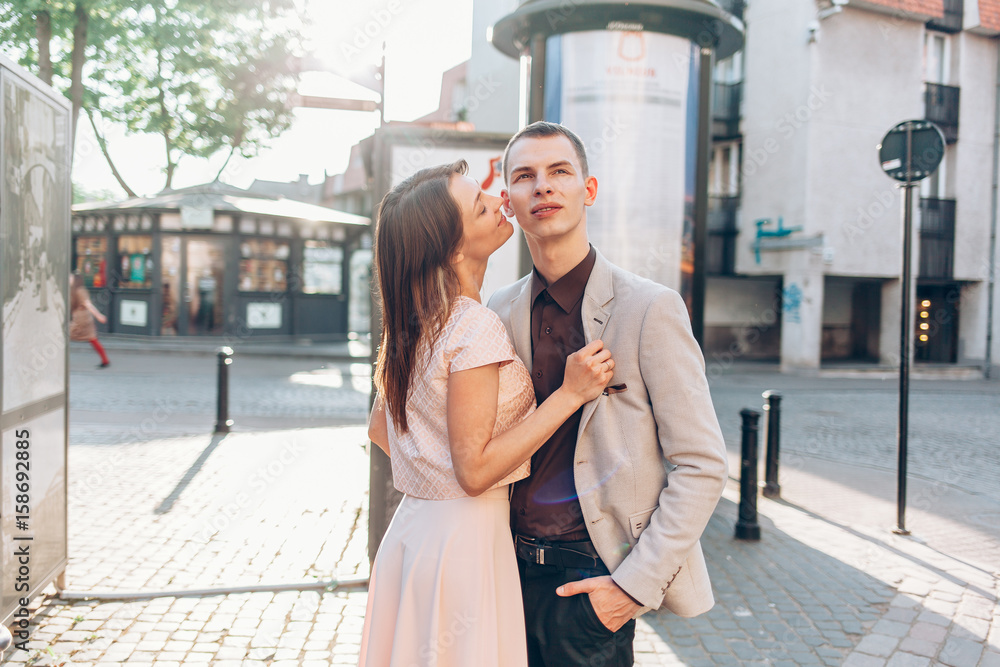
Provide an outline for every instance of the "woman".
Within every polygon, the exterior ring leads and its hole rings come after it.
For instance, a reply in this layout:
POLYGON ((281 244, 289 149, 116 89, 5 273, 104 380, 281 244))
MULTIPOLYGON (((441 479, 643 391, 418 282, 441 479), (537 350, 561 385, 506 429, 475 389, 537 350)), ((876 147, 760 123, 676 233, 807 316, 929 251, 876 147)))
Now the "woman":
POLYGON ((501 199, 483 193, 463 162, 422 170, 393 189, 381 203, 375 235, 375 261, 383 309, 383 332, 375 375, 378 394, 369 427, 370 438, 391 457, 394 485, 405 494, 384 537, 373 567, 359 663, 366 667, 522 667, 528 663, 516 560, 509 528, 508 484, 528 476, 529 458, 572 413, 600 394, 610 378, 614 362, 598 340, 568 358, 563 386, 535 410, 531 377, 517 356, 498 317, 481 304, 479 294, 489 256, 512 236, 512 225, 500 213, 501 199))
POLYGON ((70 339, 74 341, 88 341, 98 353, 101 359, 101 363, 97 368, 107 368, 110 363, 102 345, 98 341, 96 328, 94 318, 104 324, 108 319, 92 305, 82 275, 74 272, 71 277, 70 312, 71 312, 70 339))

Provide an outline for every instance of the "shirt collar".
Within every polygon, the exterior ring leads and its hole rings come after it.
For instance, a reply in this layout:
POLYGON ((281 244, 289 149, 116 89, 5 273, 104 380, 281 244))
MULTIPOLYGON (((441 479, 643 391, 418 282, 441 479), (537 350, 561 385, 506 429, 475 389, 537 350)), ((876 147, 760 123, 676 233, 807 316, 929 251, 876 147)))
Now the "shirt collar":
POLYGON ((582 297, 596 260, 596 251, 591 245, 589 252, 583 260, 566 274, 551 285, 547 285, 543 276, 534 268, 533 273, 531 299, 532 305, 543 291, 547 291, 564 312, 569 313, 582 297))

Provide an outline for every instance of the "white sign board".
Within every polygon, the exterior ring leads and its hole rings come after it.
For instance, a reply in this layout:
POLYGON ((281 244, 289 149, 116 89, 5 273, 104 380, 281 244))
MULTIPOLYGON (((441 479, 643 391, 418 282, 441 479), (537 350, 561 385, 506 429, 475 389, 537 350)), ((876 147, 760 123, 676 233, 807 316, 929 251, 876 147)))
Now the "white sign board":
POLYGON ((180 206, 181 226, 185 229, 212 229, 214 214, 213 208, 208 207, 180 206))
POLYGON ((128 326, 143 327, 147 326, 148 318, 148 307, 146 302, 133 300, 122 300, 120 303, 119 316, 119 323, 128 326))
POLYGON ((276 329, 282 327, 282 311, 281 304, 277 303, 263 302, 247 303, 247 326, 252 329, 276 329))

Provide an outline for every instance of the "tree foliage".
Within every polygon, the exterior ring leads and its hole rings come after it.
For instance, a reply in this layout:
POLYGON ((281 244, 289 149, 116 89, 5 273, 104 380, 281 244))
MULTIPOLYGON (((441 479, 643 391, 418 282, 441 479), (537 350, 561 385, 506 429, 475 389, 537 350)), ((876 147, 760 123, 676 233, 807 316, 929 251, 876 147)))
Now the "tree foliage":
POLYGON ((208 157, 220 151, 250 157, 290 125, 291 115, 285 100, 297 82, 285 61, 299 49, 300 26, 291 0, 0 0, 0 43, 16 48, 21 64, 42 75, 45 71, 43 27, 51 26, 51 59, 54 85, 72 93, 74 30, 79 38, 81 20, 84 24, 86 45, 79 104, 89 116, 105 156, 126 192, 132 193, 113 164, 95 117, 123 125, 131 133, 150 133, 164 139, 165 189, 170 187, 178 163, 183 156, 208 157))

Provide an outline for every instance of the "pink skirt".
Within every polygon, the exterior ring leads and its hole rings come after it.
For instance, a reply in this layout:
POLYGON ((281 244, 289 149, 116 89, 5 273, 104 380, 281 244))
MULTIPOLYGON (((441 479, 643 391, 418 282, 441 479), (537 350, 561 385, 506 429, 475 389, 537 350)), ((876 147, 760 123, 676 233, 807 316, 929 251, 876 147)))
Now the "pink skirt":
POLYGON ((509 527, 508 487, 504 486, 477 496, 446 500, 426 500, 404 496, 379 547, 372 573, 360 651, 361 667, 527 667, 527 652, 519 575, 509 527))

